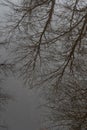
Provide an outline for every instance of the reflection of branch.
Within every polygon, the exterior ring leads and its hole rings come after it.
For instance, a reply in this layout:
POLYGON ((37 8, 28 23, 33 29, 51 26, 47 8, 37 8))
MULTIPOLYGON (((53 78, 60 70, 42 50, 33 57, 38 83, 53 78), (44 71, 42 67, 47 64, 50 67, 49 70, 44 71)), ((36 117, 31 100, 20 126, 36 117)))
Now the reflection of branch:
MULTIPOLYGON (((15 30, 23 20, 28 13, 30 12, 30 13, 35 9, 40 6, 48 2, 46 1, 48 0, 45 1, 38 4, 36 4, 32 7, 26 7, 25 10, 23 9, 20 11, 25 11, 25 13, 23 15, 23 17, 22 15, 20 20, 19 20, 14 28, 15 30)), ((22 6, 22 8, 23 8, 23 7, 22 6)), ((17 11, 18 11, 18 10, 17 9, 17 11)))
MULTIPOLYGON (((18 40, 16 39, 17 37, 20 43, 19 50, 23 50, 20 55, 19 53, 18 58, 19 56, 20 58, 19 62, 26 61, 25 66, 23 63, 23 71, 24 73, 28 73, 28 69, 33 70, 34 70, 35 66, 37 65, 43 61, 45 59, 41 59, 45 52, 44 50, 45 45, 47 45, 48 52, 47 52, 50 58, 51 60, 50 50, 55 49, 51 52, 55 51, 56 46, 55 45, 59 44, 60 41, 62 45, 58 45, 62 47, 63 44, 64 49, 58 50, 60 48, 56 49, 56 51, 59 57, 63 58, 57 61, 57 57, 55 62, 61 62, 62 60, 61 66, 61 68, 59 64, 57 69, 53 68, 52 72, 48 78, 50 79, 54 78, 58 80, 58 76, 61 80, 67 68, 71 71, 73 72, 74 61, 75 57, 78 53, 79 48, 82 41, 86 36, 86 31, 87 17, 85 8, 83 8, 84 12, 85 13, 77 12, 78 8, 80 11, 80 7, 78 7, 80 1, 78 0, 71 1, 66 2, 66 4, 65 8, 61 9, 60 8, 65 6, 63 6, 59 7, 59 3, 59 2, 54 1, 56 0, 45 0, 39 1, 41 0, 37 0, 33 1, 32 0, 28 1, 24 1, 20 7, 19 8, 15 6, 13 9, 16 14, 14 17, 15 19, 13 27, 12 25, 13 30, 17 30, 17 35, 20 35, 18 36, 14 36, 14 40, 18 40), (55 30, 55 26, 56 24, 57 28, 55 30), (21 41, 24 45, 22 47, 21 41), (58 9, 56 8, 58 3, 58 9), (59 54, 59 51, 61 51, 61 54, 59 54), (19 17, 16 16, 19 14, 19 17), (50 47, 54 47, 52 48, 50 49, 50 47), (18 29, 19 26, 19 31, 18 29)), ((30 76, 29 75, 30 74, 24 74, 28 76, 26 77, 30 76)), ((47 57, 44 58, 49 58, 46 54, 47 57)), ((13 35, 11 32, 11 36, 13 35)), ((64 4, 62 3, 60 3, 60 4, 64 4)), ((47 64, 49 64, 48 61, 47 64)))
POLYGON ((50 1, 52 2, 51 5, 51 9, 49 11, 48 19, 47 20, 44 27, 42 32, 40 36, 39 43, 40 44, 42 40, 42 38, 44 34, 45 33, 48 26, 51 22, 52 17, 53 15, 55 3, 55 0, 50 1))
POLYGON ((85 18, 85 19, 82 26, 81 30, 78 37, 77 38, 71 48, 71 50, 68 56, 67 61, 66 61, 61 73, 60 78, 61 79, 64 74, 65 71, 69 63, 70 63, 70 68, 72 69, 73 62, 74 60, 74 56, 75 50, 78 44, 80 44, 83 38, 84 34, 85 30, 86 32, 87 19, 87 13, 84 18, 85 18), (71 60, 71 64, 70 62, 71 60))
POLYGON ((3 125, 0 125, 1 128, 6 128, 7 130, 7 126, 3 125))
POLYGON ((75 3, 75 4, 72 11, 72 15, 70 23, 70 29, 72 27, 72 23, 74 18, 75 11, 77 7, 76 7, 79 1, 80 0, 76 0, 75 3))
POLYGON ((13 73, 14 71, 14 64, 10 64, 3 62, 5 63, 1 63, 0 66, 0 72, 7 76, 10 72, 13 73))
POLYGON ((51 3, 51 9, 50 7, 48 18, 46 22, 42 32, 39 39, 39 42, 38 42, 36 54, 34 60, 34 65, 35 67, 35 63, 38 55, 39 53, 39 57, 40 56, 39 52, 40 54, 40 46, 42 42, 42 38, 46 31, 48 26, 51 22, 54 10, 55 2, 55 0, 52 0, 51 3))

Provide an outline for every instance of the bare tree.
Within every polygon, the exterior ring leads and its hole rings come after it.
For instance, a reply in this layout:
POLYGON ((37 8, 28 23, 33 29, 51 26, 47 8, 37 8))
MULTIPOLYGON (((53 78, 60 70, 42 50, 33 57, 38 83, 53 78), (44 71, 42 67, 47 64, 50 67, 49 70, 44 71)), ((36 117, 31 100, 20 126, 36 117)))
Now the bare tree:
POLYGON ((6 28, 8 33, 7 37, 8 41, 9 42, 13 43, 14 41, 16 43, 18 47, 16 50, 17 55, 16 59, 16 63, 20 63, 20 69, 22 73, 24 80, 29 83, 32 76, 33 75, 35 76, 35 73, 33 74, 33 70, 39 72, 36 76, 37 77, 42 74, 43 75, 45 75, 46 80, 51 79, 55 80, 55 85, 56 87, 59 81, 66 72, 67 70, 71 72, 76 72, 77 67, 78 68, 83 69, 85 72, 86 66, 86 60, 85 58, 84 63, 85 69, 81 63, 80 64, 81 60, 82 59, 86 57, 86 53, 87 43, 86 45, 87 38, 86 40, 87 32, 86 34, 87 26, 87 5, 86 1, 77 0, 71 1, 44 0, 40 1, 40 0, 31 1, 25 0, 19 4, 16 4, 9 1, 4 0, 4 4, 5 6, 9 6, 13 11, 9 18, 8 23, 5 29, 5 33, 6 32, 6 28))
POLYGON ((87 4, 86 0, 72 0, 74 1, 68 0, 40 0, 24 0, 19 3, 21 4, 16 4, 6 0, 4 0, 4 5, 10 7, 12 11, 8 18, 7 25, 5 28, 5 33, 3 32, 4 36, 6 33, 6 37, 5 41, 12 44, 14 50, 14 46, 16 55, 14 63, 16 64, 25 82, 30 83, 34 80, 33 85, 35 81, 39 84, 43 82, 46 87, 52 88, 58 92, 51 100, 55 99, 55 102, 53 102, 52 107, 55 111, 53 111, 54 117, 52 116, 53 121, 58 123, 58 121, 64 125, 69 125, 73 129, 80 129, 87 128, 86 124, 87 122, 87 112, 86 110, 87 106, 86 102, 87 96, 85 95, 87 90, 86 84, 87 80, 87 23, 87 4), (77 123, 76 126, 71 125, 77 123), (61 102, 59 104, 59 98, 61 102), (54 114, 54 112, 59 114, 54 114))
MULTIPOLYGON (((8 60, 6 54, 7 50, 6 47, 6 45, 7 47, 6 42, 3 41, 4 35, 3 37, 2 32, 0 29, 0 37, 1 35, 0 40, 0 129, 7 129, 7 125, 4 120, 3 117, 3 112, 6 108, 6 105, 11 98, 12 100, 12 96, 6 92, 5 91, 3 87, 2 88, 3 84, 4 80, 6 80, 7 77, 11 74, 12 74, 13 70, 13 66, 8 60)), ((0 23, 0 27, 2 24, 2 23, 0 23)), ((0 21, 1 22, 1 19, 0 21)))
POLYGON ((7 64, 4 63, 6 62, 0 64, 0 128, 8 129, 6 128, 8 128, 6 123, 4 121, 2 115, 3 110, 5 110, 6 106, 6 105, 11 98, 12 100, 12 96, 5 92, 4 91, 2 87, 2 80, 3 82, 5 77, 6 78, 10 73, 12 69, 11 65, 12 66, 13 65, 7 64))
POLYGON ((57 93, 55 93, 51 90, 46 92, 45 98, 46 96, 47 98, 48 104, 47 102, 46 106, 48 109, 47 113, 46 114, 46 122, 44 122, 48 125, 44 127, 46 127, 50 129, 59 129, 66 130, 64 129, 71 130, 86 130, 87 128, 87 95, 87 89, 86 85, 87 81, 77 80, 78 79, 73 79, 73 77, 71 77, 69 78, 64 80, 60 86, 57 93))

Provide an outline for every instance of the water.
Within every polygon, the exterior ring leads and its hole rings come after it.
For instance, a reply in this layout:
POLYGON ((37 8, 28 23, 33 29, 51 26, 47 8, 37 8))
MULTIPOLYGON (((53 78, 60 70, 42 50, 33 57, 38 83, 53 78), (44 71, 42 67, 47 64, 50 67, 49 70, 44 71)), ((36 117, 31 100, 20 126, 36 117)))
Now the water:
POLYGON ((6 92, 7 92, 13 96, 13 102, 11 99, 8 103, 7 108, 6 106, 6 111, 4 113, 4 118, 7 125, 8 123, 8 126, 9 130, 39 130, 41 126, 41 110, 39 109, 38 108, 40 104, 40 97, 39 92, 34 89, 33 90, 29 90, 27 86, 26 89, 21 82, 21 81, 13 79, 15 78, 10 78, 6 81, 5 81, 3 86, 6 92))
MULTIPOLYGON (((24 86, 22 81, 18 80, 13 77, 9 77, 8 79, 3 82, 2 87, 5 91, 6 92, 11 95, 12 95, 13 99, 12 101, 11 99, 5 107, 6 109, 2 114, 6 124, 8 125, 8 130, 39 130, 41 126, 41 109, 38 109, 38 108, 40 104, 40 100, 39 91, 36 91, 36 89, 31 89, 33 90, 28 89, 28 85, 27 87, 24 86)), ((4 16, 6 15, 4 15, 8 10, 8 8, 1 6, 0 7, 0 13, 1 21, 3 21, 5 17, 4 16)), ((0 54, 4 55, 3 56, 3 60, 5 56, 6 59, 6 57, 5 53, 6 53, 4 48, 0 48, 0 54)), ((4 128, 0 128, 0 130, 6 129, 4 128)))

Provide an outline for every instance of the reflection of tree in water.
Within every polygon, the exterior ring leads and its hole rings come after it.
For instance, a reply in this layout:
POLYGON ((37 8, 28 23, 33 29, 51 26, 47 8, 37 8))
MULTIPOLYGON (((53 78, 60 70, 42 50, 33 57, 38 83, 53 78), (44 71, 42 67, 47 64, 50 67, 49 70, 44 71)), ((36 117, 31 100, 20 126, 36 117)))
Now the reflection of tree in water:
POLYGON ((46 83, 45 85, 49 87, 49 89, 53 88, 53 90, 56 90, 56 93, 50 93, 50 90, 46 93, 49 95, 48 99, 50 103, 48 108, 51 108, 51 114, 50 118, 54 125, 55 126, 61 126, 67 129, 69 128, 74 130, 83 129, 87 129, 86 122, 87 124, 87 105, 86 101, 87 97, 87 85, 86 87, 87 79, 87 23, 87 2, 84 0, 72 0, 74 1, 68 0, 61 1, 53 0, 33 0, 35 1, 29 0, 21 0, 23 1, 19 6, 13 3, 5 0, 4 6, 9 6, 12 10, 13 16, 12 13, 9 21, 8 19, 7 25, 5 29, 5 33, 7 37, 7 42, 11 42, 16 44, 18 46, 15 50, 16 54, 14 63, 19 66, 17 66, 25 82, 30 84, 33 80, 35 84, 35 78, 39 86, 40 81, 46 83))
MULTIPOLYGON (((8 129, 7 125, 4 120, 3 117, 3 112, 6 108, 6 104, 8 103, 8 100, 12 99, 11 95, 9 95, 9 94, 5 92, 4 88, 2 88, 2 85, 5 79, 3 79, 10 75, 13 69, 12 70, 13 66, 14 65, 8 64, 8 61, 4 61, 6 62, 2 61, 4 62, 0 63, 0 129, 8 129)), ((2 60, 2 55, 1 58, 2 60)))
POLYGON ((7 104, 9 99, 11 99, 11 96, 5 92, 4 92, 2 87, 0 85, 0 129, 3 129, 1 128, 6 129, 7 129, 7 125, 4 120, 3 117, 3 112, 6 108, 6 104, 7 104))
POLYGON ((69 80, 68 78, 68 81, 66 81, 62 82, 62 83, 59 87, 58 92, 56 93, 52 91, 51 92, 47 98, 48 98, 48 106, 47 104, 49 111, 48 117, 48 122, 52 123, 50 124, 52 128, 58 129, 58 128, 63 130, 67 129, 72 130, 86 130, 87 128, 87 90, 86 86, 87 82, 78 81, 77 79, 73 79, 71 76, 69 80))

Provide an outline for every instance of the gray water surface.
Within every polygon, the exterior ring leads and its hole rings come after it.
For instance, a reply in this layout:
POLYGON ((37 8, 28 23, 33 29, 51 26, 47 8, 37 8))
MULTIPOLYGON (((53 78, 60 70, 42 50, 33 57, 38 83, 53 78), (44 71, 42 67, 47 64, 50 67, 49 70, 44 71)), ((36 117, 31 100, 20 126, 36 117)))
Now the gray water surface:
MULTIPOLYGON (((9 94, 12 95, 13 99, 12 101, 11 99, 5 107, 6 109, 2 114, 6 124, 8 125, 8 130, 39 130, 41 126, 41 116, 42 112, 40 108, 39 110, 38 108, 40 104, 40 91, 38 91, 35 89, 30 90, 27 85, 27 87, 25 87, 25 86, 21 80, 13 78, 14 77, 10 77, 4 81, 1 87, 9 94)), ((8 13, 9 9, 6 7, 2 7, 4 6, 0 5, 0 21, 4 24, 2 21, 6 20, 5 13, 8 13)), ((0 56, 2 53, 2 59, 6 59, 6 52, 5 48, 1 47, 0 50, 0 56)), ((6 129, 4 128, 0 128, 0 130, 6 129)), ((1 41, 4 39, 0 39, 1 41)), ((0 2, 3 1, 3 0, 0 1, 0 2)), ((18 0, 15 1, 18 2, 18 0)), ((0 25, 2 26, 1 23, 0 25)))
POLYGON ((4 115, 5 121, 8 126, 8 130, 39 130, 41 126, 41 110, 39 109, 38 108, 40 104, 40 99, 39 92, 34 89, 33 90, 29 90, 27 86, 26 89, 21 82, 21 81, 13 79, 15 78, 10 78, 6 81, 5 81, 3 86, 5 90, 6 91, 13 96, 14 99, 8 102, 8 105, 6 105, 6 112, 5 110, 4 115))

